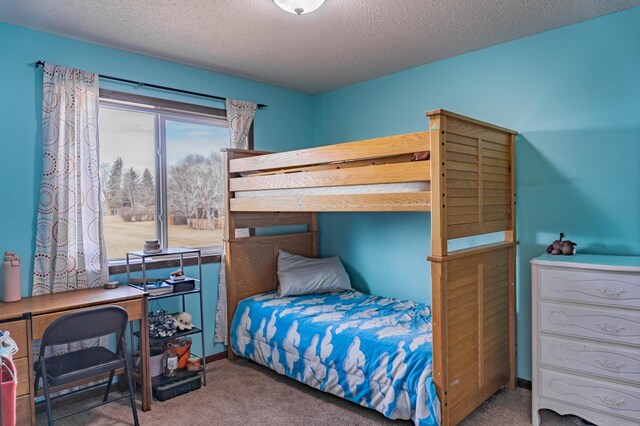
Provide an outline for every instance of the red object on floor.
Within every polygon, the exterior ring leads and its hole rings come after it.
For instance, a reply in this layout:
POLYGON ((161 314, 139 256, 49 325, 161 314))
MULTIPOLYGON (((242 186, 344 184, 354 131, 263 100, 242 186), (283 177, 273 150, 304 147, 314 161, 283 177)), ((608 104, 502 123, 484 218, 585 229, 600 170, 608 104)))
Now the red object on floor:
POLYGON ((17 380, 17 373, 13 361, 5 357, 0 357, 2 364, 0 370, 1 374, 0 378, 1 394, 1 404, 2 426, 15 426, 16 422, 16 402, 17 380))

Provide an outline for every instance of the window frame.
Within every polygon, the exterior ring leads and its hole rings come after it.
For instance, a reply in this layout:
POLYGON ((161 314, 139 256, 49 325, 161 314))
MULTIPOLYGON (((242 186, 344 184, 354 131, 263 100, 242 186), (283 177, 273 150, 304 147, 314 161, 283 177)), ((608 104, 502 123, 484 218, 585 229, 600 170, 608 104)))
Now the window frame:
MULTIPOLYGON (((154 114, 154 120, 155 130, 154 135, 155 169, 154 178, 156 182, 155 188, 156 208, 155 216, 156 226, 156 235, 165 247, 168 243, 167 220, 166 148, 165 127, 164 122, 174 119, 180 121, 190 121, 199 122, 198 118, 204 119, 227 120, 226 110, 207 106, 105 89, 99 89, 99 106, 124 110, 135 111, 154 114)), ((203 263, 220 262, 220 256, 222 252, 222 246, 197 247, 202 250, 203 263)), ((109 260, 109 274, 125 272, 125 259, 114 258, 109 260)), ((150 269, 172 267, 177 262, 171 259, 150 261, 150 269)), ((254 149, 254 126, 252 122, 248 137, 248 149, 254 149)))

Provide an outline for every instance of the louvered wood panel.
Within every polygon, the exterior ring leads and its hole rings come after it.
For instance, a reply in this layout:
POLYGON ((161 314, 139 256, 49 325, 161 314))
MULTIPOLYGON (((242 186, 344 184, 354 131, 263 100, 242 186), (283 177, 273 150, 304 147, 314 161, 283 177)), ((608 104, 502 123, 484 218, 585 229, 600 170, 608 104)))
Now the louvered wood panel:
POLYGON ((477 321, 479 312, 478 283, 478 266, 468 264, 456 270, 459 265, 449 263, 447 278, 447 301, 449 321, 447 322, 448 348, 448 353, 452 355, 462 353, 467 355, 463 357, 448 357, 448 363, 450 388, 449 393, 449 404, 454 406, 462 401, 471 394, 477 391, 480 386, 479 377, 477 370, 481 355, 480 348, 477 344, 480 336, 477 321))
POLYGON ((454 252, 439 259, 446 271, 446 301, 447 305, 446 336, 447 369, 448 385, 446 402, 451 413, 451 420, 464 417, 487 397, 506 384, 510 385, 512 346, 511 323, 515 315, 511 311, 514 305, 511 301, 512 271, 514 267, 511 255, 513 245, 509 243, 500 243, 486 248, 470 249, 454 252))
POLYGON ((512 178, 510 165, 511 149, 509 134, 475 123, 466 123, 462 120, 454 118, 447 121, 445 166, 446 186, 444 190, 447 220, 447 238, 451 239, 492 232, 509 230, 511 226, 512 206, 512 178))
POLYGON ((503 307, 509 306, 510 271, 509 258, 509 251, 504 251, 495 259, 484 264, 483 277, 483 359, 484 366, 483 381, 490 385, 492 380, 502 383, 507 381, 510 373, 509 352, 509 342, 510 312, 503 307))
POLYGON ((447 170, 455 170, 466 171, 477 172, 478 168, 478 165, 474 163, 469 163, 453 161, 449 161, 448 163, 447 161, 447 170))
POLYGON ((480 139, 498 144, 507 145, 509 141, 509 134, 506 132, 493 129, 487 126, 452 117, 448 117, 447 124, 447 132, 450 133, 471 138, 480 139))

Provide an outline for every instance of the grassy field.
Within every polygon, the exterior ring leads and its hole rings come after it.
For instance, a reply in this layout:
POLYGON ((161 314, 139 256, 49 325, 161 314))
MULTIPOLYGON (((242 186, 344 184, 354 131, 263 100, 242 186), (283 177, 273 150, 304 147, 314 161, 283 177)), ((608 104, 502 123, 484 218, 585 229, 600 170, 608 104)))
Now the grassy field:
MULTIPOLYGON (((104 216, 103 223, 108 259, 118 259, 125 258, 126 251, 139 250, 143 249, 144 240, 156 238, 155 221, 139 222, 125 222, 118 216, 104 216)), ((170 225, 168 230, 169 240, 169 246, 176 247, 201 247, 221 245, 223 230, 219 229, 213 231, 197 230, 190 229, 185 225, 170 225)))

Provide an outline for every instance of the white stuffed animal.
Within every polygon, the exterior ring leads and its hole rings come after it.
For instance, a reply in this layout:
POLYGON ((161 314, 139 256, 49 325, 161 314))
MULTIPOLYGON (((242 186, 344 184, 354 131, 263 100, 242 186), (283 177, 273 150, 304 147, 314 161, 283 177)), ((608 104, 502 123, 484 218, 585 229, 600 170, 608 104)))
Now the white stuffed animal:
POLYGON ((187 330, 191 330, 193 327, 192 321, 192 317, 189 313, 185 312, 180 312, 182 313, 179 313, 173 317, 174 322, 177 328, 182 331, 187 330))

